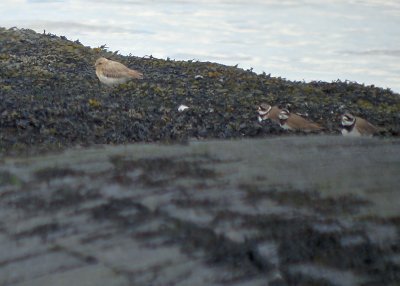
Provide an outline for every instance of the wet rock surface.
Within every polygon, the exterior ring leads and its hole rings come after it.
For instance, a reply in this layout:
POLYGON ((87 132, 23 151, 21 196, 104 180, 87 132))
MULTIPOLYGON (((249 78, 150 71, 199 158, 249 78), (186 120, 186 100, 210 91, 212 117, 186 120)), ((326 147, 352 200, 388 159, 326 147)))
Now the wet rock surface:
POLYGON ((351 139, 338 136, 285 136, 280 138, 191 142, 185 145, 134 144, 127 146, 106 146, 94 148, 70 150, 60 154, 5 159, 0 166, 0 285, 276 285, 397 285, 400 280, 400 234, 398 176, 400 169, 400 141, 396 139, 351 139))
POLYGON ((78 40, 74 42, 51 34, 39 34, 29 30, 8 29, 0 28, 0 147, 2 153, 17 154, 21 152, 31 152, 64 149, 71 146, 97 144, 186 140, 190 138, 222 138, 262 137, 284 133, 279 127, 271 123, 259 124, 255 112, 256 106, 262 102, 290 107, 291 111, 300 113, 325 126, 327 134, 338 134, 339 115, 346 110, 365 118, 382 128, 381 136, 398 136, 400 131, 400 96, 390 91, 371 86, 365 86, 351 82, 293 82, 228 66, 204 62, 162 60, 150 57, 142 58, 131 56, 123 56, 107 51, 106 47, 92 48, 83 46, 78 40), (94 61, 101 56, 115 60, 144 73, 145 79, 134 81, 112 88, 100 85, 94 70, 94 61), (178 107, 184 104, 190 108, 179 113, 178 107))

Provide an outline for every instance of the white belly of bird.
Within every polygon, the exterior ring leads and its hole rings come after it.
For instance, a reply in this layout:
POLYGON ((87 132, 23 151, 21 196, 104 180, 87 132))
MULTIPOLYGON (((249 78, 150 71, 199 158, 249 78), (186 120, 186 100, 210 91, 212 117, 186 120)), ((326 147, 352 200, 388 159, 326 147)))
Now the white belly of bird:
POLYGON ((102 75, 98 75, 99 80, 104 84, 106 84, 108 86, 112 86, 124 83, 128 81, 130 79, 126 77, 115 78, 107 77, 102 75))
POLYGON ((289 125, 285 123, 285 124, 282 125, 281 123, 280 126, 280 127, 284 129, 285 130, 292 130, 292 129, 289 125))
POLYGON ((354 137, 358 137, 362 135, 358 132, 357 128, 352 128, 351 132, 346 129, 344 127, 341 131, 341 132, 343 136, 354 137))

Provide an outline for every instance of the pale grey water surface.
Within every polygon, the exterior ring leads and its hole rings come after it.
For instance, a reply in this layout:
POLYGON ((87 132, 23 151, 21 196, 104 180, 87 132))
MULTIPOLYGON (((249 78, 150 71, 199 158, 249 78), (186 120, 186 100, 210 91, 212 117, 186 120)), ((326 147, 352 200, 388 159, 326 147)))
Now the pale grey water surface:
POLYGON ((112 51, 139 56, 152 55, 156 57, 183 60, 213 61, 229 65, 238 65, 244 69, 253 68, 258 73, 264 72, 292 80, 348 80, 400 91, 400 1, 396 0, 252 0, 241 1, 235 0, 188 0, 164 1, 160 0, 146 1, 125 0, 121 1, 106 0, 101 1, 65 0, 54 1, 40 0, 1 0, 0 5, 0 26, 24 28, 61 35, 73 40, 79 39, 83 44, 94 47, 106 44, 112 51))

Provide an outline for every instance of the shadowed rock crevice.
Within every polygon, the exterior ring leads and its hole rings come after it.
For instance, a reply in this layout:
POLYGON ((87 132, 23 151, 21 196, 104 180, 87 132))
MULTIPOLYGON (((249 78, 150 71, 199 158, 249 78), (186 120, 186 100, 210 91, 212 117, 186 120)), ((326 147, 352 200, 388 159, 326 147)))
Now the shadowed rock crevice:
MULTIPOLYGON (((88 189, 88 190, 81 191, 81 186, 74 189, 66 187, 59 188, 54 190, 50 196, 46 198, 42 196, 43 192, 40 191, 36 192, 32 191, 25 194, 20 193, 16 195, 11 193, 5 197, 5 200, 9 206, 21 209, 25 211, 38 212, 56 212, 61 209, 74 207, 78 204, 88 200, 99 198, 99 196, 95 190, 88 189)), ((26 185, 23 186, 26 188, 26 185)))
POLYGON ((234 242, 222 235, 218 235, 210 228, 200 227, 192 223, 187 222, 170 218, 165 213, 151 212, 143 206, 136 203, 118 200, 114 200, 106 204, 98 207, 92 210, 92 214, 95 219, 115 220, 127 233, 132 232, 142 224, 148 223, 153 220, 157 220, 161 219, 163 222, 158 229, 152 232, 136 233, 135 238, 146 241, 163 237, 163 245, 176 245, 185 253, 190 257, 200 252, 203 257, 205 263, 213 265, 224 265, 232 268, 232 271, 237 272, 234 278, 239 280, 258 275, 266 275, 271 268, 268 260, 257 252, 257 245, 251 241, 247 241, 243 243, 234 242), (127 208, 134 215, 128 215, 122 214, 127 208))
POLYGON ((242 185, 239 187, 247 191, 247 200, 252 203, 257 204, 257 202, 263 199, 269 199, 281 205, 294 206, 298 208, 308 208, 319 213, 328 215, 357 213, 360 207, 371 204, 369 201, 349 195, 335 198, 327 197, 324 199, 318 191, 306 190, 286 190, 291 188, 289 187, 275 187, 271 189, 264 190, 256 185, 242 185))
MULTIPOLYGON (((133 160, 128 160, 121 157, 117 156, 110 159, 110 160, 115 167, 115 172, 111 179, 111 181, 127 184, 137 183, 149 187, 166 187, 171 181, 184 178, 190 178, 199 180, 214 179, 217 175, 212 169, 208 169, 202 166, 201 162, 201 158, 188 159, 172 158, 157 158, 133 160), (133 176, 129 176, 130 173, 133 176)), ((205 157, 209 164, 216 162, 205 157)))
MULTIPOLYGON (((398 273, 398 264, 391 262, 383 262, 380 258, 378 263, 377 257, 382 258, 393 252, 393 248, 398 242, 397 240, 389 241, 384 246, 374 243, 368 238, 367 231, 362 225, 348 226, 341 225, 339 221, 329 219, 326 221, 320 219, 317 221, 311 218, 285 219, 270 216, 266 217, 247 218, 243 227, 257 227, 260 231, 260 240, 266 239, 278 242, 279 247, 278 251, 283 272, 285 273, 285 280, 293 282, 298 275, 294 275, 290 270, 293 265, 308 263, 326 267, 328 269, 339 269, 344 272, 351 268, 358 272, 367 274, 363 278, 382 285, 389 284, 397 281, 398 273), (386 272, 388 275, 382 276, 376 274, 386 272)), ((394 251, 399 255, 400 251, 394 251)))
POLYGON ((101 219, 112 220, 121 223, 124 227, 133 226, 138 225, 136 224, 144 223, 143 219, 151 219, 151 212, 144 206, 138 203, 136 203, 130 200, 116 199, 111 199, 106 203, 96 207, 91 210, 91 214, 94 219, 101 219))
POLYGON ((39 182, 40 181, 48 181, 53 180, 56 178, 60 178, 70 176, 82 176, 81 172, 68 168, 47 168, 40 170, 36 171, 34 175, 35 175, 39 182))

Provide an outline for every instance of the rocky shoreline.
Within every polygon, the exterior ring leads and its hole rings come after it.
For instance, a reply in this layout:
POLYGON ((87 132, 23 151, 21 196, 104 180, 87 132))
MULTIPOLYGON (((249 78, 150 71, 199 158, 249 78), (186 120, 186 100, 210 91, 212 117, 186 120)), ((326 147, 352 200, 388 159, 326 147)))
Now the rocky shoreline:
POLYGON ((289 104, 293 111, 308 115, 308 118, 324 126, 327 134, 338 134, 339 115, 346 110, 366 118, 374 124, 382 128, 381 136, 400 136, 400 95, 386 89, 349 82, 293 82, 263 74, 258 75, 248 70, 206 62, 162 60, 150 57, 142 58, 121 55, 108 51, 105 47, 93 48, 50 34, 39 34, 30 30, 8 29, 0 28, 0 153, 33 152, 64 149, 71 146, 101 144, 124 144, 133 142, 182 141, 192 138, 202 139, 217 138, 221 139, 251 137, 261 137, 284 134, 281 129, 273 124, 261 124, 257 122, 256 106, 262 102, 285 106, 289 104), (131 82, 112 89, 99 84, 94 71, 94 61, 101 56, 116 60, 145 74, 144 80, 131 82), (189 106, 184 112, 179 112, 178 107, 182 104, 189 106))
POLYGON ((107 51, 105 47, 93 48, 53 35, 24 30, 0 29, 0 284, 13 286, 92 285, 125 286, 138 285, 250 285, 397 286, 400 280, 400 221, 398 181, 400 164, 400 95, 380 88, 349 82, 293 82, 214 63, 186 62, 120 55, 107 51), (256 107, 262 102, 287 106, 325 127, 324 134, 307 134, 285 131, 272 122, 257 122, 256 107), (101 56, 116 60, 144 73, 145 78, 112 88, 100 85, 94 71, 94 61, 101 56), (347 138, 339 135, 339 114, 345 110, 366 118, 381 129, 376 138, 347 138), (177 108, 183 104, 190 108, 180 112, 177 108))

